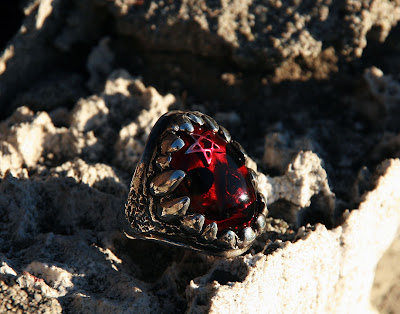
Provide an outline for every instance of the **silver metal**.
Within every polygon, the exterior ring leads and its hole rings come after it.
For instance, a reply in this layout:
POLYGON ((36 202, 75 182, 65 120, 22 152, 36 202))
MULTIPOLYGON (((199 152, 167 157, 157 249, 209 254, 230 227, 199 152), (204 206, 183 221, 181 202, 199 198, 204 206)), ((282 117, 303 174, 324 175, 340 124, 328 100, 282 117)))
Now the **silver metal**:
POLYGON ((243 243, 242 245, 246 246, 254 241, 256 237, 256 233, 254 231, 251 227, 246 227, 242 232, 242 237, 243 243))
POLYGON ((205 123, 214 133, 218 132, 219 128, 219 126, 216 121, 212 118, 206 115, 203 115, 202 117, 205 122, 205 123))
POLYGON ((216 223, 217 222, 212 222, 205 227, 203 233, 202 231, 202 236, 205 240, 210 242, 216 240, 217 238, 218 227, 216 223))
POLYGON ((261 193, 259 191, 260 200, 262 204, 262 209, 261 213, 265 216, 267 216, 268 215, 267 200, 265 196, 261 193))
POLYGON ((201 115, 197 115, 193 112, 191 112, 187 114, 188 118, 194 122, 195 123, 201 126, 204 124, 204 120, 202 119, 201 115))
POLYGON ((260 214, 257 218, 256 220, 256 224, 258 228, 258 231, 261 232, 265 229, 266 225, 266 219, 264 215, 260 214))
POLYGON ((168 167, 171 161, 172 160, 171 155, 167 154, 169 155, 162 155, 158 157, 157 156, 156 162, 157 166, 162 170, 168 167))
POLYGON ((179 128, 180 131, 184 131, 189 132, 189 133, 194 131, 194 129, 193 125, 189 122, 184 122, 186 123, 182 123, 179 128))
POLYGON ((204 224, 205 218, 203 215, 197 214, 191 214, 193 215, 188 215, 183 218, 182 223, 182 227, 187 231, 191 233, 199 233, 201 230, 204 224))
POLYGON ((226 232, 218 239, 218 242, 227 247, 233 249, 237 247, 238 236, 232 231, 230 230, 226 232))
POLYGON ((256 190, 258 187, 258 180, 256 172, 252 169, 251 168, 247 168, 249 174, 254 187, 256 190))
POLYGON ((161 154, 165 155, 167 153, 171 153, 175 152, 179 150, 185 146, 185 142, 178 136, 173 134, 168 134, 163 140, 161 144, 161 154))
POLYGON ((164 196, 167 194, 172 192, 180 183, 185 177, 185 173, 181 170, 170 170, 162 172, 154 177, 151 182, 149 188, 151 194, 155 196, 164 196))
POLYGON ((239 150, 242 155, 243 155, 243 156, 245 160, 248 156, 247 153, 241 145, 241 144, 234 140, 231 141, 231 142, 234 147, 239 150))
POLYGON ((220 125, 219 128, 220 131, 225 139, 228 143, 231 141, 231 136, 227 129, 224 127, 220 125))
POLYGON ((171 132, 174 133, 178 131, 179 131, 179 125, 176 123, 171 124, 169 127, 168 126, 166 130, 171 132))
POLYGON ((186 196, 182 197, 163 202, 159 205, 158 211, 158 215, 161 219, 165 221, 170 222, 174 221, 180 217, 183 217, 186 213, 189 207, 190 203, 190 198, 186 196))
MULTIPOLYGON (((219 134, 230 144, 239 158, 245 160, 247 155, 239 143, 232 140, 230 134, 225 128, 221 127, 210 117, 199 112, 171 111, 161 117, 153 127, 140 160, 133 176, 125 210, 127 220, 123 228, 126 235, 131 238, 158 241, 208 254, 226 257, 232 257, 237 256, 247 251, 257 236, 262 233, 265 228, 266 222, 265 217, 268 211, 265 198, 257 189, 257 184, 254 184, 257 196, 255 203, 256 213, 256 220, 251 226, 242 230, 229 230, 219 235, 217 222, 211 222, 205 226, 206 216, 192 211, 190 195, 183 195, 190 181, 185 180, 185 171, 170 168, 174 153, 185 146, 184 139, 191 137, 180 137, 181 131, 193 136, 194 125, 199 125, 203 129, 208 129, 219 134), (177 187, 182 183, 182 188, 177 187)), ((252 182, 257 183, 257 178, 251 170, 249 170, 252 182)))

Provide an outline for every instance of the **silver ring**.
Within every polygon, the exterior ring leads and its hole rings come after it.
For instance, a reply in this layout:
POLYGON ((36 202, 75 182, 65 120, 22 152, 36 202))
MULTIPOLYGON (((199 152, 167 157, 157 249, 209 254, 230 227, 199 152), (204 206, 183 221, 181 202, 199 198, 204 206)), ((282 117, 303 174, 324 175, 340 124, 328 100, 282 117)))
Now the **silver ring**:
POLYGON ((266 223, 265 219, 267 212, 265 197, 258 191, 256 173, 245 166, 247 155, 241 145, 232 139, 228 131, 209 116, 198 112, 171 111, 161 117, 154 126, 149 136, 142 155, 133 176, 125 208, 126 217, 129 225, 124 231, 129 238, 159 241, 212 255, 228 257, 238 256, 248 250, 258 235, 264 231, 266 223))

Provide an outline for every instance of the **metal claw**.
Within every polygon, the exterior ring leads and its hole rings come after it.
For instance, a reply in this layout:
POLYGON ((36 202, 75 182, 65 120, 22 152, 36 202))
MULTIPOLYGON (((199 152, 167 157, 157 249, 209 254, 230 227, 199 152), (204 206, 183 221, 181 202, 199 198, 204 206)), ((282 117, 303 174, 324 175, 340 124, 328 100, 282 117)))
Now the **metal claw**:
POLYGON ((261 214, 257 217, 256 222, 256 223, 258 227, 259 232, 261 232, 265 229, 266 223, 266 219, 264 215, 261 214))
POLYGON ((221 126, 219 126, 219 130, 220 130, 223 136, 228 143, 231 141, 231 136, 229 132, 225 127, 221 126))
POLYGON ((194 233, 199 233, 201 230, 204 224, 205 218, 203 215, 199 214, 191 214, 193 215, 188 215, 183 218, 182 222, 182 226, 187 232, 194 233))
POLYGON ((218 239, 221 244, 222 245, 226 247, 234 249, 237 245, 238 236, 233 231, 229 230, 225 233, 218 239))
POLYGON ((168 167, 172 159, 170 155, 169 154, 167 155, 162 155, 158 157, 157 157, 156 161, 155 161, 157 165, 160 169, 164 169, 168 167))
POLYGON ((212 118, 206 115, 203 115, 202 117, 204 120, 206 124, 214 133, 218 132, 219 128, 219 126, 216 121, 212 118))
POLYGON ((261 193, 259 193, 260 198, 262 205, 263 203, 261 210, 262 208, 262 214, 265 216, 267 216, 268 212, 267 204, 267 200, 265 196, 261 193))
POLYGON ((173 191, 181 182, 185 176, 185 172, 181 170, 168 170, 170 171, 165 171, 155 176, 150 183, 149 190, 152 195, 157 196, 164 196, 169 193, 173 191))
POLYGON ((179 126, 179 130, 182 131, 188 132, 190 133, 194 131, 194 127, 193 127, 192 123, 188 122, 190 121, 188 120, 184 122, 179 126))
POLYGON ((187 197, 183 197, 175 199, 174 199, 161 203, 158 208, 158 216, 163 220, 167 222, 170 222, 176 220, 176 219, 185 215, 188 208, 189 208, 190 202, 190 198, 186 196, 187 197))
POLYGON ((253 242, 256 237, 256 233, 254 231, 251 227, 245 227, 247 228, 243 229, 242 234, 243 242, 243 246, 247 246, 251 243, 253 242))
POLYGON ((234 147, 238 150, 239 150, 242 155, 243 155, 243 156, 245 160, 248 156, 247 152, 244 149, 241 145, 241 144, 234 140, 231 141, 231 142, 234 147))
POLYGON ((259 188, 258 187, 258 180, 256 172, 252 169, 251 168, 247 168, 251 180, 255 189, 259 188))
POLYGON ((179 150, 185 146, 185 142, 179 137, 175 135, 171 134, 169 134, 162 140, 161 147, 161 153, 163 154, 175 152, 179 150))
POLYGON ((189 112, 187 115, 189 119, 193 121, 195 123, 201 126, 204 124, 204 120, 202 119, 201 115, 199 115, 194 112, 189 112))
POLYGON ((173 123, 167 127, 166 130, 167 131, 168 131, 174 134, 175 133, 178 131, 179 131, 179 125, 175 123, 173 123))
POLYGON ((202 231, 202 236, 205 240, 210 242, 216 240, 217 238, 218 227, 216 223, 217 222, 212 222, 205 227, 203 233, 202 231))

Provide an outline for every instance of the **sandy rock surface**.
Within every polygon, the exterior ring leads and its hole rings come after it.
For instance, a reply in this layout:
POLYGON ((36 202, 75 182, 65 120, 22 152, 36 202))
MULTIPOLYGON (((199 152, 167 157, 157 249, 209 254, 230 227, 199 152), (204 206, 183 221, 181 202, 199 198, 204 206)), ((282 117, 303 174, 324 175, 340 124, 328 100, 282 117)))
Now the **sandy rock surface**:
POLYGON ((34 313, 87 312, 144 313, 319 312, 340 313, 352 311, 398 313, 400 289, 399 247, 400 203, 400 45, 400 2, 385 0, 214 1, 202 0, 175 1, 103 0, 77 1, 23 0, 0 5, 0 18, 9 24, 0 33, 0 249, 0 312, 15 311, 34 313), (248 165, 258 170, 259 189, 267 196, 268 209, 267 230, 245 255, 231 259, 216 258, 156 243, 127 239, 121 231, 124 220, 124 207, 131 177, 152 127, 161 115, 172 109, 199 110, 212 116, 242 144, 251 158, 248 165))

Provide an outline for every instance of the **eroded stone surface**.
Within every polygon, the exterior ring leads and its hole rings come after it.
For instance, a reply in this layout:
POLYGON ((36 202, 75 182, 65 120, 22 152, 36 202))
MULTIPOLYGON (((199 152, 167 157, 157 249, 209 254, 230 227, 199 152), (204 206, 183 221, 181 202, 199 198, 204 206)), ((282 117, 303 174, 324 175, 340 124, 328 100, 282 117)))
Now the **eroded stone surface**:
POLYGON ((399 180, 400 160, 388 160, 382 164, 377 173, 384 175, 378 179, 376 189, 364 195, 364 199, 357 210, 348 213, 345 222, 340 227, 330 230, 319 224, 313 232, 302 235, 302 239, 294 243, 286 242, 281 243, 278 250, 267 256, 260 254, 239 257, 236 262, 221 260, 215 263, 209 273, 192 281, 186 291, 191 303, 190 311, 196 313, 206 311, 214 313, 223 308, 229 311, 247 312, 252 311, 267 311, 273 313, 278 311, 289 312, 302 311, 340 313, 353 309, 371 313, 369 294, 374 276, 374 270, 383 253, 395 238, 400 221, 400 212, 398 206, 400 198, 395 187, 399 180), (213 279, 213 273, 226 271, 228 283, 221 284, 213 279), (239 279, 235 279, 234 273, 246 271, 246 275, 239 279), (239 259, 243 265, 237 267, 239 259), (380 229, 378 237, 376 231, 380 229))
MULTIPOLYGON (((376 173, 375 166, 387 158, 400 156, 398 95, 399 33, 399 1, 372 1, 209 1, 164 2, 158 1, 36 1, 27 2, 21 27, 0 56, 0 144, 0 264, 2 311, 18 308, 33 312, 193 312, 254 311, 257 305, 260 311, 329 311, 369 310, 368 298, 376 263, 394 236, 398 223, 398 160, 385 161, 376 173), (172 108, 198 110, 211 115, 239 140, 252 157, 245 164, 256 171, 270 210, 265 234, 259 237, 247 255, 229 260, 217 259, 155 243, 128 240, 120 231, 126 194, 132 174, 150 130, 159 116, 172 108)), ((380 309, 398 308, 395 303, 385 304, 382 294, 374 303, 380 309)))

